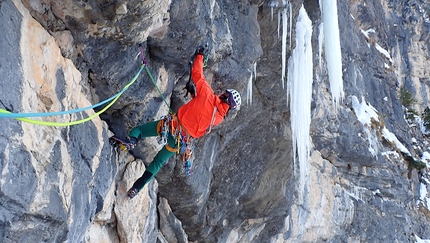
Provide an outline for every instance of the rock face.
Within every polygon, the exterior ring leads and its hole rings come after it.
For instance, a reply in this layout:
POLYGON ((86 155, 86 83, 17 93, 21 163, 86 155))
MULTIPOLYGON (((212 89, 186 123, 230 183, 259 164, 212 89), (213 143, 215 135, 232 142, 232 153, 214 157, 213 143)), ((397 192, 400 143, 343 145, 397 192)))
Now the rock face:
POLYGON ((344 95, 338 105, 334 105, 323 39, 323 11, 317 1, 263 1, 190 0, 154 1, 100 1, 2 0, 0 4, 0 81, 1 89, 0 108, 13 112, 49 112, 69 110, 90 106, 115 95, 136 75, 142 62, 139 44, 143 49, 150 73, 143 71, 132 86, 106 111, 87 122, 68 126, 43 126, 32 123, 49 122, 68 123, 92 116, 102 108, 60 116, 33 118, 36 122, 0 118, 0 242, 378 242, 415 242, 419 239, 430 239, 429 202, 427 197, 428 169, 420 167, 427 162, 428 139, 420 116, 428 105, 428 20, 426 3, 383 2, 337 1, 344 95), (135 126, 167 114, 168 108, 152 83, 149 73, 174 112, 185 101, 183 87, 189 76, 189 63, 197 46, 207 42, 211 53, 205 73, 215 92, 220 93, 226 88, 236 88, 242 95, 243 105, 239 111, 230 112, 223 123, 196 143, 193 176, 186 177, 179 157, 170 159, 156 177, 132 200, 126 199, 125 192, 142 173, 160 148, 154 137, 140 142, 133 155, 113 149, 107 139, 113 133, 122 136, 135 126), (283 47, 286 62, 300 43, 295 32, 301 8, 312 23, 313 76, 310 131, 311 149, 307 161, 299 161, 294 157, 291 119, 303 119, 290 111, 287 79, 281 80, 283 47), (288 12, 288 34, 282 47, 282 11, 288 12), (412 94, 415 100, 409 103, 401 98, 400 91, 412 94), (374 114, 367 124, 362 118, 363 113, 374 114))

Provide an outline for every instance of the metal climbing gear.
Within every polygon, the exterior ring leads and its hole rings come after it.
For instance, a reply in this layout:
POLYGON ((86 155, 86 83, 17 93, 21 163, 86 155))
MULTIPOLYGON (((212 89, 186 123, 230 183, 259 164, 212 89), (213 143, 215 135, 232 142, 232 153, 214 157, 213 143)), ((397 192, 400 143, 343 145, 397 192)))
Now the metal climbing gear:
POLYGON ((163 116, 157 126, 159 135, 157 139, 160 145, 165 145, 166 149, 171 152, 175 152, 181 155, 181 158, 183 162, 184 172, 188 175, 192 175, 192 166, 193 142, 193 137, 189 136, 187 131, 183 128, 175 114, 168 114, 170 115, 163 116), (167 141, 169 133, 176 140, 175 144, 175 148, 170 147, 167 141))
POLYGON ((137 141, 133 138, 122 138, 114 136, 113 136, 109 138, 109 140, 111 145, 117 146, 123 151, 128 151, 132 150, 136 147, 137 141))
POLYGON ((169 116, 166 116, 162 117, 158 125, 158 131, 159 135, 157 138, 157 140, 158 144, 162 145, 166 145, 167 143, 167 139, 169 131, 169 129, 168 127, 170 122, 169 120, 169 116))

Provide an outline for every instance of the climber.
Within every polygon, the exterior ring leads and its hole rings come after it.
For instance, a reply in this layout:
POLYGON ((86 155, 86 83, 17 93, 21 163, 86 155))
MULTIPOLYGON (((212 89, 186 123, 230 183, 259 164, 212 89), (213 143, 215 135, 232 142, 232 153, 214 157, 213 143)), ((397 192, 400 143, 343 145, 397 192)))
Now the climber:
MULTIPOLYGON (((237 109, 241 104, 241 98, 239 92, 233 89, 228 89, 219 96, 215 95, 212 89, 207 82, 204 76, 203 70, 204 58, 207 51, 207 46, 197 48, 196 55, 191 70, 191 77, 195 86, 195 96, 186 104, 180 107, 177 113, 168 115, 163 119, 147 123, 132 129, 127 138, 111 137, 111 141, 118 143, 123 146, 127 150, 132 150, 141 138, 155 136, 159 136, 159 141, 164 140, 165 146, 160 150, 146 169, 142 176, 138 179, 128 191, 127 195, 131 198, 135 197, 140 190, 156 175, 166 161, 177 152, 181 151, 181 155, 185 150, 186 161, 191 157, 192 147, 189 142, 193 139, 199 138, 211 131, 212 127, 221 123, 229 110, 237 109)), ((185 170, 190 164, 185 162, 185 170)))

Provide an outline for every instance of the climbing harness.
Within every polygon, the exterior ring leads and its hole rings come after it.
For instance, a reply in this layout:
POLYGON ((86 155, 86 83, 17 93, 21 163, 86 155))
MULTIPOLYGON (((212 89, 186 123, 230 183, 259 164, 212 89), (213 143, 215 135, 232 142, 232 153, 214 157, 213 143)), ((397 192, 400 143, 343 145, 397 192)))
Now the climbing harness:
POLYGON ((175 114, 170 114, 165 116, 161 117, 160 121, 157 126, 159 136, 157 138, 158 143, 165 146, 168 151, 180 154, 183 162, 184 172, 188 175, 192 175, 192 157, 194 145, 193 144, 193 139, 188 133, 185 128, 181 125, 175 114), (169 134, 175 139, 175 148, 170 147, 167 142, 169 134))

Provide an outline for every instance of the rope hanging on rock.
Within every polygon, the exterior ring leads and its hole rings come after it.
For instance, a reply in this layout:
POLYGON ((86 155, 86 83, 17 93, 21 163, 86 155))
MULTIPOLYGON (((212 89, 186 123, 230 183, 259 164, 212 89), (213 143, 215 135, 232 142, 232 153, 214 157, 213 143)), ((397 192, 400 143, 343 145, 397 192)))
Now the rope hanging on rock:
POLYGON ((141 54, 142 60, 145 66, 145 70, 146 70, 152 82, 156 88, 161 97, 168 108, 169 110, 169 114, 173 114, 173 110, 170 107, 164 96, 156 83, 156 82, 153 77, 148 67, 145 56, 144 55, 143 49, 141 45, 139 45, 140 50, 141 54))
POLYGON ((0 109, 0 118, 13 118, 25 122, 39 125, 50 126, 67 126, 80 124, 90 120, 99 115, 105 111, 113 105, 119 98, 137 79, 146 65, 143 63, 138 72, 130 82, 123 88, 121 92, 106 100, 95 105, 79 109, 60 112, 42 113, 13 113, 3 109, 0 109), (75 113, 94 108, 102 105, 110 101, 112 101, 108 105, 98 112, 86 118, 71 122, 52 122, 42 121, 25 118, 25 117, 44 116, 49 116, 69 114, 75 113))
POLYGON ((152 82, 157 89, 161 97, 167 106, 171 115, 173 112, 155 81, 147 65, 142 46, 140 44, 139 46, 143 63, 138 72, 134 77, 120 92, 113 96, 101 102, 94 105, 78 109, 56 112, 34 113, 13 113, 4 109, 0 109, 0 118, 11 118, 25 122, 38 125, 49 126, 67 126, 80 124, 88 121, 99 115, 105 111, 113 105, 118 99, 137 79, 143 70, 144 68, 149 76, 152 82), (75 121, 69 122, 51 122, 35 120, 26 117, 42 117, 51 116, 66 115, 80 112, 89 110, 103 105, 110 102, 108 105, 98 112, 86 118, 75 121))

